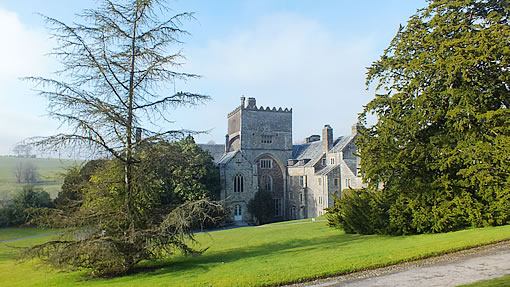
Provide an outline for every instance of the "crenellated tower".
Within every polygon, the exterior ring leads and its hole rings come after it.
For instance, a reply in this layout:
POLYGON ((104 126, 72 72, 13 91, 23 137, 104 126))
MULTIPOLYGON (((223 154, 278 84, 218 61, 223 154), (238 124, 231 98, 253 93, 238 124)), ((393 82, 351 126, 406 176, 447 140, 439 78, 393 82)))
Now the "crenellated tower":
POLYGON ((246 107, 245 104, 245 98, 241 96, 241 104, 235 110, 228 114, 228 133, 226 137, 226 152, 239 150, 248 151, 253 151, 257 150, 264 151, 276 150, 283 151, 292 151, 292 109, 271 107, 257 107, 255 98, 248 98, 246 107))

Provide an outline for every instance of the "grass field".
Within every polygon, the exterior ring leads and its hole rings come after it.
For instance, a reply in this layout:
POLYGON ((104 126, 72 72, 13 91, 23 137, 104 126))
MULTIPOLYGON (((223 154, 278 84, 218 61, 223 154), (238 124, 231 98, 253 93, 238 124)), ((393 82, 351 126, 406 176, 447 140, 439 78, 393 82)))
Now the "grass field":
POLYGON ((7 228, 1 228, 0 231, 0 241, 12 239, 22 238, 32 236, 45 234, 58 232, 61 230, 43 228, 25 227, 21 228, 15 227, 11 227, 7 228))
POLYGON ((478 282, 466 285, 458 286, 461 287, 506 287, 510 286, 510 275, 508 275, 496 279, 478 282))
POLYGON ((15 173, 16 166, 20 163, 24 163, 29 162, 36 166, 39 174, 41 182, 35 185, 42 187, 45 191, 49 192, 52 198, 55 198, 63 182, 63 178, 59 175, 63 172, 65 172, 65 168, 82 163, 79 161, 64 159, 29 158, 23 158, 4 156, 0 156, 0 200, 10 199, 16 191, 21 189, 24 184, 17 184, 16 181, 15 173))
MULTIPOLYGON (((510 239, 510 226, 467 230, 442 234, 434 234, 396 237, 372 235, 368 236, 352 235, 327 227, 325 222, 303 222, 305 223, 268 225, 264 227, 246 227, 198 234, 197 238, 202 248, 210 247, 202 256, 176 256, 153 263, 141 264, 139 272, 127 276, 110 279, 84 280, 81 272, 63 273, 44 268, 36 269, 35 261, 17 265, 14 260, 17 251, 0 243, 0 286, 184 286, 252 286, 275 285, 361 270, 430 256, 493 242, 510 239)), ((45 237, 9 242, 10 246, 26 246, 49 239, 45 237)))

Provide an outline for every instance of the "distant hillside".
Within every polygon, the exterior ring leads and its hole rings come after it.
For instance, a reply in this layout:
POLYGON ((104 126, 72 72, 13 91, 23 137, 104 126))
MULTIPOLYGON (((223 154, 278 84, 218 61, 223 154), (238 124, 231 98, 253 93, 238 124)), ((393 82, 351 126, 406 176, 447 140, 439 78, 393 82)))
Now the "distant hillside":
POLYGON ((62 174, 66 168, 75 165, 80 165, 83 161, 78 160, 60 159, 36 158, 24 158, 8 156, 0 156, 0 200, 9 199, 16 191, 21 189, 24 184, 20 184, 16 183, 16 178, 15 173, 16 169, 19 164, 25 164, 29 163, 36 167, 39 175, 38 181, 35 185, 44 188, 45 191, 49 192, 52 198, 55 198, 63 182, 62 174))

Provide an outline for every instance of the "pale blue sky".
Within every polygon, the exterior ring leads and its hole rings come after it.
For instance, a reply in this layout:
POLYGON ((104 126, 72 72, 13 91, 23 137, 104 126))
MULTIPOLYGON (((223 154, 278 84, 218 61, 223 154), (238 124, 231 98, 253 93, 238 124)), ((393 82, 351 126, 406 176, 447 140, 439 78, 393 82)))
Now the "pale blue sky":
MULTIPOLYGON (((233 0, 227 1, 193 0, 168 1, 174 12, 194 11, 197 19, 182 26, 193 35, 183 39, 185 44, 175 49, 182 49, 189 60, 182 71, 202 74, 204 79, 177 84, 176 89, 202 93, 212 96, 212 101, 201 107, 172 111, 170 117, 175 121, 174 125, 164 127, 200 130, 210 130, 209 134, 199 137, 198 142, 214 141, 223 144, 226 129, 226 114, 239 105, 239 96, 256 97, 258 105, 293 108, 293 134, 295 143, 312 134, 319 134, 325 123, 333 127, 335 136, 348 134, 363 106, 373 98, 374 90, 366 91, 364 84, 366 68, 381 55, 397 31, 399 24, 404 24, 415 11, 426 6, 425 0, 362 1, 324 0, 233 0)), ((19 76, 36 75, 50 76, 57 66, 54 60, 44 56, 52 46, 42 19, 35 13, 41 13, 68 23, 79 20, 73 15, 96 4, 95 0, 66 1, 58 0, 0 0, 0 27, 2 34, 0 49, 0 143, 0 155, 9 154, 13 145, 27 137, 57 133, 58 123, 44 117, 46 103, 31 92, 32 84, 18 81, 19 76)))

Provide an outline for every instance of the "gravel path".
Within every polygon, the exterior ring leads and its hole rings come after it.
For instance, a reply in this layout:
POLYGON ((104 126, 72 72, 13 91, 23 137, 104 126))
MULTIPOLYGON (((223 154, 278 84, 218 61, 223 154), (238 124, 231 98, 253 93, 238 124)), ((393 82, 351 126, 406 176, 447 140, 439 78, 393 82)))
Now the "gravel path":
POLYGON ((346 275, 318 280, 310 282, 292 285, 293 286, 309 286, 322 287, 329 286, 356 287, 368 287, 372 286, 383 287, 416 286, 430 287, 443 286, 455 286, 501 277, 505 275, 510 275, 510 241, 507 241, 489 245, 413 262, 401 264, 373 270, 364 271, 346 275))
POLYGON ((19 238, 10 239, 6 240, 0 240, 0 243, 4 243, 9 242, 21 240, 33 238, 44 237, 54 235, 62 234, 62 232, 58 232, 56 233, 49 233, 36 235, 30 236, 19 238))

